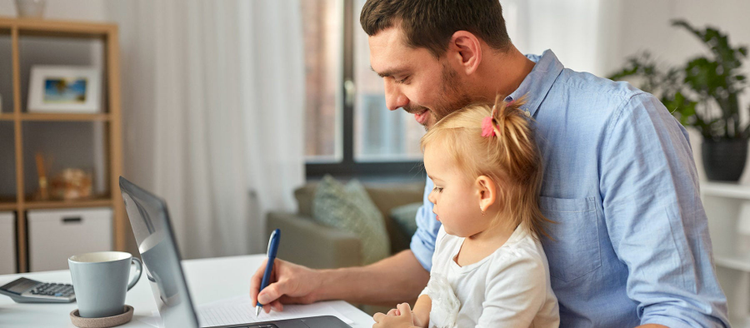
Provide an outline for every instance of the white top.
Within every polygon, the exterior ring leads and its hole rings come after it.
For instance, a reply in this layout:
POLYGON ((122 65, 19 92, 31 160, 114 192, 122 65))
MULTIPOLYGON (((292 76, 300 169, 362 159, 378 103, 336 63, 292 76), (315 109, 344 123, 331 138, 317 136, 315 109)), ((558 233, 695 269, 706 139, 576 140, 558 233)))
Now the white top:
POLYGON ((463 244, 464 238, 448 235, 442 226, 437 236, 430 281, 422 293, 429 295, 432 300, 432 307, 430 315, 430 327, 544 327, 559 327, 559 312, 558 303, 551 287, 548 263, 543 249, 539 241, 520 227, 516 229, 507 242, 493 253, 476 263, 461 267, 453 260, 463 244), (457 298, 456 306, 450 305, 453 297, 457 298), (441 280, 444 287, 447 282, 452 288, 441 287, 441 280), (451 289, 454 294, 449 296, 451 289))

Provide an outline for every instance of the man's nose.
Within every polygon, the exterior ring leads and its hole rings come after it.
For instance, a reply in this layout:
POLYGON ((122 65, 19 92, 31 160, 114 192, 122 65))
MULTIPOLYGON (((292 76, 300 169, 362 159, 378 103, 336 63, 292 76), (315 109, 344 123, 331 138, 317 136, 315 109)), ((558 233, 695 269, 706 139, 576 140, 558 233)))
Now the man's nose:
POLYGON ((399 87, 395 83, 392 78, 386 77, 384 80, 385 86, 385 90, 386 104, 388 109, 392 111, 402 107, 406 106, 409 102, 408 98, 401 92, 399 87))

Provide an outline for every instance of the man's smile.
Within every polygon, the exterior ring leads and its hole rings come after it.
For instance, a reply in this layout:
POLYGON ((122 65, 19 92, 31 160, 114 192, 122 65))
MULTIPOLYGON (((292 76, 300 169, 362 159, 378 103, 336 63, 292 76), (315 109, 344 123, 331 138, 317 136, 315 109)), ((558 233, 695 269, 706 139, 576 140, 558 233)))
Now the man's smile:
POLYGON ((423 111, 415 113, 415 118, 419 124, 424 125, 427 123, 429 116, 429 110, 425 109, 423 111))

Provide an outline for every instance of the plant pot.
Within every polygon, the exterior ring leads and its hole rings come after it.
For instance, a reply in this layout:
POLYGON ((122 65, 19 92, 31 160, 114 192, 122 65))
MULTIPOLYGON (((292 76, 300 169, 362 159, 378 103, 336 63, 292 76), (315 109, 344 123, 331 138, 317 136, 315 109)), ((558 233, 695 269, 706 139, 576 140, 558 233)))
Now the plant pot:
POLYGON ((739 180, 744 170, 747 157, 748 141, 744 139, 730 139, 718 141, 703 139, 701 150, 704 169, 709 180, 716 181, 730 181, 735 182, 739 180))

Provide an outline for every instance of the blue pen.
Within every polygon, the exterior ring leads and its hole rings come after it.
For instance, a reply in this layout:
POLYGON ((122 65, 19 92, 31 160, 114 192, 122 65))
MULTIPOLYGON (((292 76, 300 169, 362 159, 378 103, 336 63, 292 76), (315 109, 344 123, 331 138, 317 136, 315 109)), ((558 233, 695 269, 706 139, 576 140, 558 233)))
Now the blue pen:
MULTIPOLYGON (((262 280, 260 288, 259 293, 268 285, 270 280, 274 262, 276 257, 279 244, 280 236, 280 229, 275 229, 271 235, 269 241, 267 251, 268 260, 264 274, 262 280)), ((260 302, 257 302, 256 307, 256 318, 262 309, 262 306, 260 302)))

